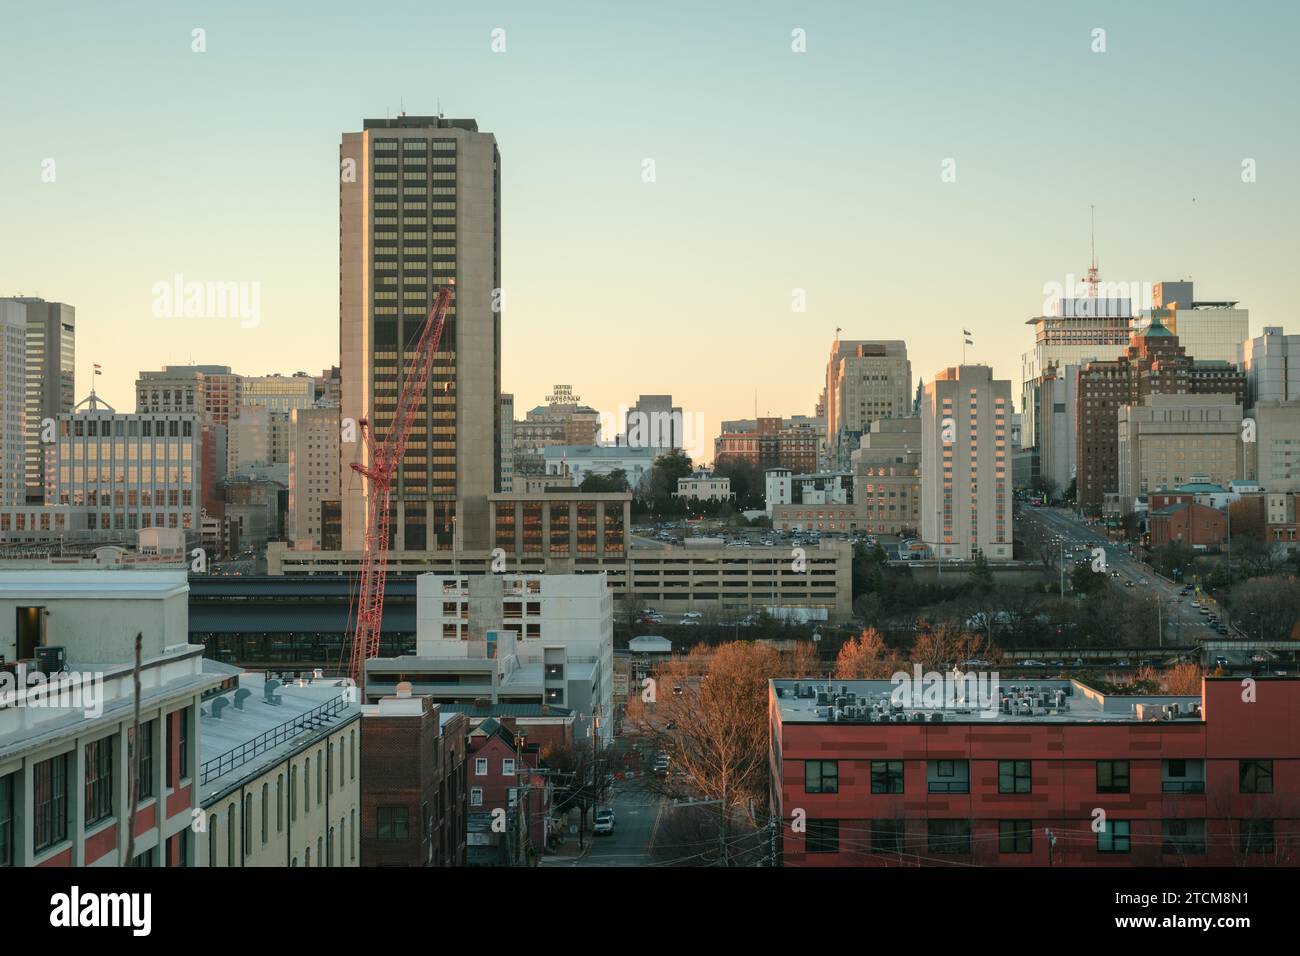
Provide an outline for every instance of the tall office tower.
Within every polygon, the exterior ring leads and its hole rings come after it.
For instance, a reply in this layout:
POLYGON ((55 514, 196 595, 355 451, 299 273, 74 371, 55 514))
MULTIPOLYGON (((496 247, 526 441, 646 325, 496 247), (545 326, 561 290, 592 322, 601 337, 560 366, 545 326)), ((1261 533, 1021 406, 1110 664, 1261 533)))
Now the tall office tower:
POLYGON ((199 365, 176 366, 168 365, 157 371, 140 371, 136 384, 137 413, 154 412, 199 414, 205 423, 226 425, 239 406, 242 395, 243 376, 233 373, 229 366, 199 365))
POLYGON ((668 395, 640 395, 636 404, 628 408, 621 424, 625 444, 631 447, 648 447, 665 451, 684 448, 684 421, 681 407, 673 405, 672 396, 668 395))
POLYGON ((1013 517, 1011 498, 1011 454, 1010 431, 1012 408, 1010 380, 994 380, 989 366, 967 365, 939 371, 923 393, 921 415, 921 536, 937 558, 969 559, 982 550, 988 560, 1012 559, 1013 517))
POLYGON ((1049 369, 1083 364, 1089 361, 1114 359, 1123 354, 1129 343, 1133 312, 1130 298, 1081 297, 1059 299, 1051 305, 1051 314, 1028 319, 1026 324, 1034 327, 1035 343, 1033 349, 1022 354, 1020 411, 1022 415, 1022 446, 1041 449, 1042 438, 1038 415, 1042 402, 1038 393, 1049 369))
POLYGON ((1132 334, 1128 349, 1118 359, 1089 362, 1079 370, 1076 393, 1076 433, 1077 501, 1079 507, 1094 512, 1103 509, 1107 495, 1117 496, 1119 489, 1118 464, 1118 425, 1120 408, 1125 405, 1140 405, 1151 394, 1189 395, 1189 377, 1193 364, 1176 338, 1158 319, 1132 334))
POLYGON ((1236 361, 1247 377, 1248 398, 1247 403, 1250 407, 1265 401, 1280 402, 1300 400, 1300 334, 1285 334, 1281 326, 1265 327, 1262 335, 1252 339, 1244 339, 1238 346, 1236 361))
POLYGON ((32 297, 18 297, 6 301, 23 303, 26 315, 25 460, 25 495, 28 503, 38 504, 44 502, 46 486, 46 447, 42 441, 43 423, 73 411, 75 400, 75 307, 32 297))
POLYGON ((1213 361, 1237 363, 1239 346, 1249 337, 1249 311, 1237 307, 1237 301, 1195 301, 1193 294, 1193 282, 1183 281, 1157 283, 1153 288, 1152 307, 1135 320, 1134 329, 1140 331, 1156 319, 1177 337, 1187 355, 1196 361, 1213 361))
POLYGON ((1231 395, 1185 395, 1148 394, 1139 405, 1123 405, 1118 412, 1117 447, 1119 510, 1123 514, 1133 511, 1137 497, 1156 490, 1176 488, 1197 478, 1227 488, 1232 481, 1249 477, 1251 448, 1242 439, 1242 410, 1231 395))
MULTIPOLYGON (((362 131, 343 134, 340 150, 340 341, 343 420, 368 418, 378 436, 386 435, 402 388, 408 353, 442 286, 455 282, 455 292, 423 405, 416 417, 404 459, 395 476, 392 499, 392 539, 396 550, 480 549, 488 547, 488 495, 494 493, 500 471, 499 412, 500 376, 500 158, 494 135, 479 132, 475 120, 400 115, 397 119, 364 119, 362 131)), ((362 549, 369 487, 348 467, 352 461, 367 462, 365 446, 358 442, 341 446, 343 550, 362 549)))
POLYGON ((851 467, 851 454, 859 445, 860 438, 873 422, 881 419, 905 417, 913 412, 911 369, 904 341, 840 340, 836 338, 827 364, 825 394, 826 433, 832 468, 846 469, 851 467))
POLYGON ((20 506, 26 503, 25 457, 26 329, 26 306, 11 299, 0 299, 0 506, 20 506))
POLYGON ((500 430, 499 440, 500 444, 500 471, 498 485, 498 493, 509 493, 513 491, 514 437, 514 394, 502 393, 499 400, 500 414, 499 426, 500 430))
POLYGON ((320 550, 322 539, 322 503, 338 501, 340 472, 340 429, 338 409, 327 406, 294 410, 290 413, 291 446, 288 467, 288 536, 296 550, 320 550))
POLYGON ((266 407, 275 412, 288 412, 296 409, 313 407, 316 397, 314 379, 302 372, 291 376, 276 375, 260 376, 248 376, 244 378, 240 406, 258 405, 266 407))

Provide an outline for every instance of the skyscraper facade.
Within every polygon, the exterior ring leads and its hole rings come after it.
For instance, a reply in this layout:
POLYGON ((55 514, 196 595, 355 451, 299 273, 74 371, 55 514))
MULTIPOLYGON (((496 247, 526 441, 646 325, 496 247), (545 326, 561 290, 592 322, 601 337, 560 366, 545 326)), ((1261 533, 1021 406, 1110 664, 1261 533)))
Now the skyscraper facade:
POLYGON ((1011 381, 994 379, 989 366, 965 365, 941 370, 923 391, 921 414, 921 535, 938 559, 971 559, 981 550, 989 560, 1008 560, 1012 557, 1013 519, 1011 500, 1011 381))
POLYGON ((851 453, 858 447, 860 438, 875 420, 908 416, 912 410, 911 366, 907 356, 906 343, 902 341, 837 340, 833 345, 827 366, 825 395, 826 433, 831 452, 831 466, 843 469, 851 468, 851 453))
MULTIPOLYGON (((494 135, 479 131, 475 120, 401 115, 394 119, 366 119, 360 132, 344 133, 340 149, 340 291, 341 415, 345 427, 364 418, 381 441, 390 428, 413 344, 442 286, 454 283, 454 296, 438 351, 393 488, 392 545, 397 550, 442 550, 485 547, 488 539, 488 495, 494 493, 500 475, 499 406, 500 382, 500 158, 494 135)), ((359 550, 364 542, 367 486, 348 466, 367 461, 366 446, 358 440, 341 446, 343 550, 359 550)))
POLYGON ((26 499, 30 503, 43 503, 46 489, 46 443, 42 441, 43 433, 50 437, 42 423, 72 412, 75 402, 75 308, 69 305, 31 297, 20 297, 13 300, 24 304, 26 313, 25 466, 26 499))

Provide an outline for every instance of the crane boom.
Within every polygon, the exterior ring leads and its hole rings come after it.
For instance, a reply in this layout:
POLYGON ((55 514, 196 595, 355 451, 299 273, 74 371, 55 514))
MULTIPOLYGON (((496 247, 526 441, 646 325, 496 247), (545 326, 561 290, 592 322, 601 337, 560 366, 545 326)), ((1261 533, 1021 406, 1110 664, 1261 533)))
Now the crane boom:
POLYGON ((394 481, 405 452, 418 410, 424 405, 434 357, 438 350, 453 292, 453 285, 442 286, 421 331, 405 374, 401 392, 386 434, 380 440, 366 418, 359 421, 362 440, 368 453, 368 463, 352 462, 350 467, 368 483, 365 533, 354 630, 350 647, 350 675, 359 689, 363 685, 365 662, 379 653, 391 523, 391 500, 394 481))

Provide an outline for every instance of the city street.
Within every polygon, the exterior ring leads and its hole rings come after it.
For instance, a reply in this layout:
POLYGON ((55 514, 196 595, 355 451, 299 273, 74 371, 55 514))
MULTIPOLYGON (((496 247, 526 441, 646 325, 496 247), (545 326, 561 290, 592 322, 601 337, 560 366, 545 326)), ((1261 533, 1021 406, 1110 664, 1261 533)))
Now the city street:
MULTIPOLYGON (((1117 571, 1120 576, 1111 582, 1125 588, 1127 581, 1132 581, 1139 596, 1151 601, 1159 600, 1164 614, 1165 642, 1180 645, 1199 639, 1213 638, 1217 636, 1193 606, 1191 596, 1179 595, 1180 586, 1166 581, 1147 566, 1135 560, 1120 543, 1110 541, 1094 526, 1088 525, 1066 509, 1022 507, 1017 518, 1022 521, 1039 521, 1055 535, 1063 537, 1067 548, 1080 547, 1087 549, 1089 561, 1093 547, 1105 548, 1107 572, 1117 571)), ((1066 554, 1066 580, 1068 585, 1071 560, 1066 554)))
MULTIPOLYGON (((633 781, 616 783, 610 805, 616 813, 616 822, 612 833, 605 835, 587 834, 586 840, 590 841, 590 850, 580 858, 564 857, 546 857, 541 864, 545 866, 617 867, 650 866, 649 845, 665 804, 658 795, 646 793, 633 781)), ((568 840, 576 840, 576 836, 569 836, 568 840)))

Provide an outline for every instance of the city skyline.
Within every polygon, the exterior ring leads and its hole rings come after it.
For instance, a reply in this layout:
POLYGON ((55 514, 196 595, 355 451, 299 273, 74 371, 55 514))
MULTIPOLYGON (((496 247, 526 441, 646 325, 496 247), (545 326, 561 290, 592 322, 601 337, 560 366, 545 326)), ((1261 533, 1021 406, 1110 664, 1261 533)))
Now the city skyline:
MULTIPOLYGON (((142 103, 134 118, 109 108, 69 124, 81 93, 56 76, 3 115, 25 138, 0 161, 6 219, 16 227, 0 238, 0 292, 69 303, 78 309, 78 399, 89 389, 92 362, 105 367, 97 389, 115 407, 130 408, 136 373, 168 364, 226 364, 244 373, 311 371, 338 364, 337 184, 331 160, 340 134, 370 116, 436 113, 474 118, 502 144, 502 387, 527 408, 556 382, 573 382, 593 408, 612 411, 643 393, 671 393, 687 413, 703 414, 711 432, 728 417, 812 414, 827 349, 834 338, 908 338, 914 379, 960 363, 964 328, 975 333, 965 358, 1014 379, 1027 319, 1042 312, 1048 289, 1089 266, 1089 208, 1095 206, 1101 279, 1142 284, 1191 276, 1204 297, 1238 300, 1251 311, 1251 333, 1288 322, 1285 255, 1300 199, 1284 164, 1298 152, 1295 130, 1273 122, 1297 73, 1280 36, 1249 32, 1250 61, 1225 40, 1252 28, 1202 10, 1173 20, 1171 5, 1138 11, 1104 5, 1081 17, 1042 11, 992 32, 975 12, 949 6, 930 32, 912 29, 922 12, 864 14, 839 5, 806 13, 761 6, 741 23, 722 11, 619 12, 592 23, 587 6, 545 15, 518 5, 483 15, 405 10, 413 29, 387 39, 386 72, 332 69, 365 27, 364 12, 341 9, 299 36, 289 15, 237 5, 218 12, 161 12, 149 29, 129 31, 101 10, 62 15, 17 11, 9 18, 16 38, 66 28, 70 55, 104 67, 101 97, 142 103), (183 280, 256 285, 258 319, 155 317, 156 286, 183 280), (1172 49, 1221 67, 1168 80, 1159 61, 1172 49), (600 354, 639 356, 632 370, 572 348, 573 340, 600 341, 600 354), (1101 123, 1061 115, 1059 103, 1085 104, 1101 123), (246 109, 257 89, 268 92, 265 117, 246 109), (671 53, 680 65, 671 77, 656 69, 656 58, 671 53), (280 47, 303 84, 285 85, 280 47), (154 90, 152 74, 166 70, 174 88, 154 90), (742 144, 764 125, 787 132, 742 144), (160 124, 170 148, 139 131, 160 124), (1105 29, 1105 52, 1093 52, 1095 28, 1105 29), (1257 181, 1243 182, 1245 160, 1257 164, 1257 181), (708 88, 713 109, 698 110, 699 89, 708 88)), ((12 51, 20 71, 39 46, 12 51)))

